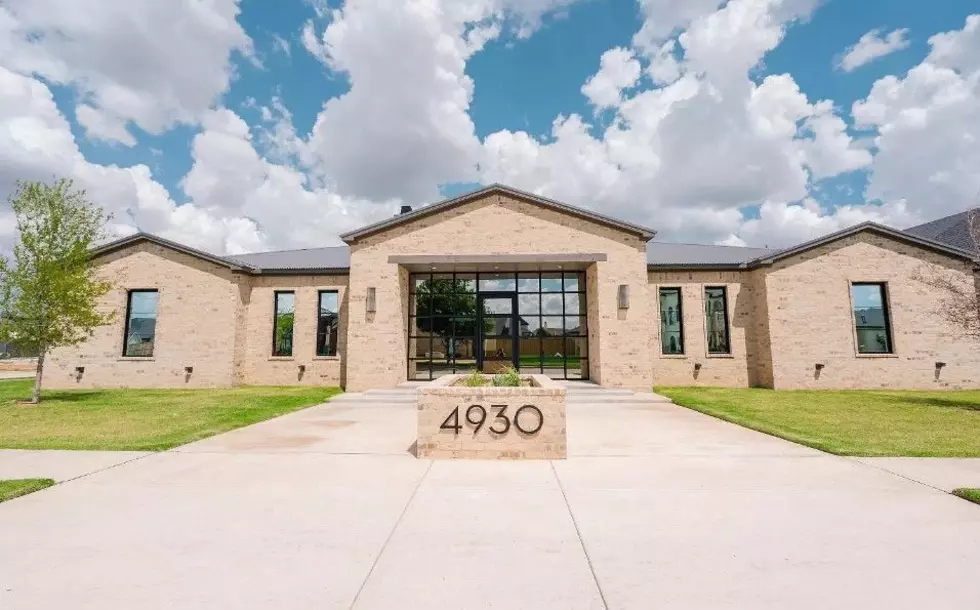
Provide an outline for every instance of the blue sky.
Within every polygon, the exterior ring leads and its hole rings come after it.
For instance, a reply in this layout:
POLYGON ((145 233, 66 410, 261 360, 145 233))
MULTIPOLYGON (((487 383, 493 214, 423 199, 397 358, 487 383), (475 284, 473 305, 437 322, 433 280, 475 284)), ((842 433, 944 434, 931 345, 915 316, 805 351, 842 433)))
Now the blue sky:
POLYGON ((470 14, 448 0, 414 0, 386 5, 375 0, 315 1, 211 0, 212 20, 188 27, 180 19, 194 19, 190 0, 160 9, 144 1, 84 0, 90 13, 106 12, 106 24, 125 23, 142 33, 136 43, 109 30, 94 40, 74 24, 67 0, 9 0, 15 44, 0 67, 53 95, 59 119, 42 107, 44 121, 66 121, 73 140, 55 161, 28 147, 19 157, 31 171, 73 172, 108 202, 118 219, 221 251, 328 242, 352 225, 385 215, 401 203, 420 204, 496 180, 657 227, 666 239, 756 245, 804 239, 866 218, 898 225, 928 220, 972 204, 966 194, 980 180, 958 144, 942 140, 975 133, 977 114, 966 106, 949 108, 939 85, 976 91, 980 38, 966 20, 977 4, 964 0, 924 3, 911 0, 695 0, 688 16, 658 0, 473 0, 470 14), (846 71, 840 61, 867 34, 883 38, 893 32, 902 42, 846 71), (185 46, 191 63, 201 62, 199 83, 166 64, 167 45, 185 46), (654 78, 657 47, 672 45, 675 75, 654 78), (288 224, 280 212, 293 209, 317 216, 316 229, 288 224), (955 44, 945 56, 932 52, 930 36, 955 33, 955 44), (487 27, 486 42, 464 49, 468 35, 487 27), (922 113, 935 125, 907 123, 910 108, 922 113), (935 152, 921 169, 912 149, 935 152), (94 108, 98 121, 84 115, 85 105, 94 108), (57 71, 38 57, 63 63, 57 71))

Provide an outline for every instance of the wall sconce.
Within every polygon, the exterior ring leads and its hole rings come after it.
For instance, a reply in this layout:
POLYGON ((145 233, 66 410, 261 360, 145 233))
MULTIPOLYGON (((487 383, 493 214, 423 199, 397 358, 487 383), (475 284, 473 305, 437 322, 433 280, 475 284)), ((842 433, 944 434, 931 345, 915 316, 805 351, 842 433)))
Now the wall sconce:
POLYGON ((78 366, 74 368, 78 376, 81 376, 84 372, 86 367, 82 366, 78 366))
POLYGON ((184 370, 187 375, 189 375, 193 373, 193 366, 186 366, 185 365, 184 370))
POLYGON ((376 287, 367 287, 366 304, 366 309, 367 313, 376 313, 376 287))
POLYGON ((815 370, 819 372, 820 371, 821 371, 825 368, 825 364, 823 363, 816 363, 815 366, 815 370))
POLYGON ((301 374, 305 373, 306 367, 306 365, 304 364, 300 364, 299 366, 298 364, 299 373, 301 374))
POLYGON ((702 363, 698 362, 697 361, 694 365, 694 369, 696 372, 701 370, 702 366, 702 363))
POLYGON ((948 365, 944 362, 936 362, 935 364, 935 368, 938 370, 940 370, 946 366, 948 365))
POLYGON ((618 309, 629 309, 629 286, 624 284, 618 286, 618 309))

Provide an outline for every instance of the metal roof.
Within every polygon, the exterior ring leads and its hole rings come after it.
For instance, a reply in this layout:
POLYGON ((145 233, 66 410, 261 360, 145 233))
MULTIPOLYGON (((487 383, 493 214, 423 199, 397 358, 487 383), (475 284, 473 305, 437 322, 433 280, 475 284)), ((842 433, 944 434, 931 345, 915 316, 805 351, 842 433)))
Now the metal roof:
POLYGON ((655 230, 622 221, 582 208, 573 206, 501 184, 493 184, 488 186, 462 195, 425 206, 363 227, 340 236, 343 241, 350 243, 362 237, 466 203, 494 193, 502 194, 608 226, 636 234, 649 241, 657 234, 655 230))
POLYGON ((230 260, 256 269, 262 272, 335 271, 348 272, 350 264, 350 252, 348 246, 328 247, 274 251, 226 256, 230 260))
POLYGON ((757 258, 774 254, 779 250, 731 246, 706 245, 658 242, 649 242, 646 249, 648 266, 662 268, 738 268, 757 258))
POLYGON ((970 212, 980 212, 980 207, 975 210, 969 210, 945 217, 920 225, 906 229, 905 233, 918 237, 932 240, 953 247, 966 250, 973 250, 978 246, 974 244, 970 234, 969 221, 970 212))

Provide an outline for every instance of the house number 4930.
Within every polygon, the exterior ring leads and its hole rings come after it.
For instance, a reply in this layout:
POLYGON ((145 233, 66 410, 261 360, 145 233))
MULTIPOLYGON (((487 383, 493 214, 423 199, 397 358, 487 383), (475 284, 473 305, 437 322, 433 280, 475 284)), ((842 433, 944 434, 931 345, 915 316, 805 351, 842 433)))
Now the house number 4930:
MULTIPOLYGON (((540 431, 543 425, 543 415, 539 408, 530 404, 522 406, 515 411, 512 418, 507 415, 508 406, 491 404, 490 409, 496 411, 489 423, 489 431, 497 435, 503 435, 509 432, 512 426, 525 435, 533 435, 540 431)), ((487 422, 489 416, 486 408, 481 405, 472 405, 465 409, 464 422, 474 427, 474 434, 478 433, 487 422)), ((460 407, 456 407, 440 425, 440 429, 451 430, 455 436, 459 434, 463 427, 460 421, 460 407)))

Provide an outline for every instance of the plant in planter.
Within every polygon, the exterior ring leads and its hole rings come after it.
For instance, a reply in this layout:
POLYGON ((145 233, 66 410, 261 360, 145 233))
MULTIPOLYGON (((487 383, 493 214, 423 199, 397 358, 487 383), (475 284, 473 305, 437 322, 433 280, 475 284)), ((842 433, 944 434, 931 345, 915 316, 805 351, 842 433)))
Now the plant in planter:
POLYGON ((504 372, 494 375, 492 379, 493 386, 500 387, 521 387, 521 378, 519 372, 512 367, 508 367, 504 372))

